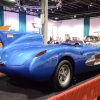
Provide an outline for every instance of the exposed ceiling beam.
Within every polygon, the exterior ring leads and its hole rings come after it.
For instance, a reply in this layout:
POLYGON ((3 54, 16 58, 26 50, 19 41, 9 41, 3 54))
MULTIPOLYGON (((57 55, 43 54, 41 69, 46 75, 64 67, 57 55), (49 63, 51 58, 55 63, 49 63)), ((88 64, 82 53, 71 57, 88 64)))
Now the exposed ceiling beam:
MULTIPOLYGON (((96 11, 92 12, 88 12, 80 13, 68 15, 61 16, 63 15, 59 16, 60 19, 60 17, 63 18, 68 17, 66 18, 70 17, 68 18, 72 17, 70 18, 74 17, 74 15, 78 16, 83 15, 83 16, 87 15, 85 16, 93 14, 98 14, 98 12, 96 11)), ((54 18, 56 17, 52 17, 50 18, 54 18)), ((99 13, 100 13, 100 12, 99 11, 99 13)))
POLYGON ((92 6, 98 9, 100 9, 100 5, 96 3, 92 2, 89 0, 76 0, 76 2, 79 2, 88 6, 91 4, 92 4, 92 6))

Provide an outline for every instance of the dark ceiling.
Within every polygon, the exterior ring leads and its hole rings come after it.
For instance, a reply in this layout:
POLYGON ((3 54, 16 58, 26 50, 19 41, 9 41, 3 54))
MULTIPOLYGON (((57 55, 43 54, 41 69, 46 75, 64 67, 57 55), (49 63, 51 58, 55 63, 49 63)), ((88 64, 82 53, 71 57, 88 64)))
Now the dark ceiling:
MULTIPOLYGON (((100 0, 56 0, 56 3, 55 0, 48 0, 48 17, 49 19, 58 20, 76 19, 77 18, 92 17, 100 16, 100 0)), ((34 16, 34 15, 36 16, 40 16, 41 12, 41 0, 16 0, 16 4, 15 2, 12 3, 8 1, 10 0, 0 0, 1 4, 1 5, 8 6, 11 8, 11 11, 17 12, 18 10, 24 12, 25 10, 27 14, 30 14, 34 16), (21 2, 18 2, 19 1, 21 2)), ((6 6, 4 10, 8 10, 6 8, 6 6)))

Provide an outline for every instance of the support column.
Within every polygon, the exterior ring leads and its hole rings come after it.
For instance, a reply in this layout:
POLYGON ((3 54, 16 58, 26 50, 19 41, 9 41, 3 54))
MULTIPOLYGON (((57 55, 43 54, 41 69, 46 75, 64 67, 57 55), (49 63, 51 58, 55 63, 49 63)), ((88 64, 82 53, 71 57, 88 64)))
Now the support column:
POLYGON ((0 6, 0 26, 3 26, 4 24, 4 13, 3 6, 0 6))
POLYGON ((90 27, 90 18, 84 18, 84 37, 89 35, 90 27))
POLYGON ((42 30, 42 34, 44 38, 44 44, 47 44, 48 38, 48 0, 41 0, 41 5, 42 9, 41 14, 41 18, 42 30))
POLYGON ((26 13, 19 12, 19 31, 24 32, 26 32, 26 13))

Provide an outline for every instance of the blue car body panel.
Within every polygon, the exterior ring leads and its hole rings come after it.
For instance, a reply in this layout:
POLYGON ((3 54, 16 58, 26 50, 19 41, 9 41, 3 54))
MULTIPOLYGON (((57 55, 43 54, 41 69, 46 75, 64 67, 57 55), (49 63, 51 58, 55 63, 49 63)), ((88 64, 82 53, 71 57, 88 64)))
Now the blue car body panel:
POLYGON ((40 81, 48 80, 53 74, 57 66, 61 59, 65 57, 69 57, 73 60, 74 64, 73 67, 74 71, 74 75, 75 75, 100 68, 100 64, 99 63, 96 65, 88 66, 92 60, 89 60, 90 58, 92 59, 92 56, 96 56, 95 55, 100 53, 100 47, 91 45, 80 44, 80 46, 79 47, 75 47, 74 44, 72 44, 68 45, 68 43, 56 44, 48 45, 44 45, 43 41, 43 37, 41 34, 35 33, 30 33, 26 32, 20 33, 22 32, 4 31, 0 31, 0 39, 3 43, 3 47, 1 48, 0 49, 0 71, 6 74, 11 75, 23 76, 34 79, 40 81), (35 56, 38 54, 42 52, 42 51, 46 51, 47 52, 37 57, 35 56), (3 66, 2 64, 3 62, 3 66))

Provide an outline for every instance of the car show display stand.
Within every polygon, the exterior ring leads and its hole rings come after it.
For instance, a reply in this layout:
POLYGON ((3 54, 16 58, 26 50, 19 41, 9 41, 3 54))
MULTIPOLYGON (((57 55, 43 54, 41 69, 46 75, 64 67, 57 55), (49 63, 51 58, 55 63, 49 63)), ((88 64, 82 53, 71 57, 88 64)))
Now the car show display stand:
POLYGON ((82 84, 80 84, 80 85, 68 90, 61 93, 52 97, 51 97, 46 100, 100 100, 100 76, 97 77, 86 82, 82 84))

